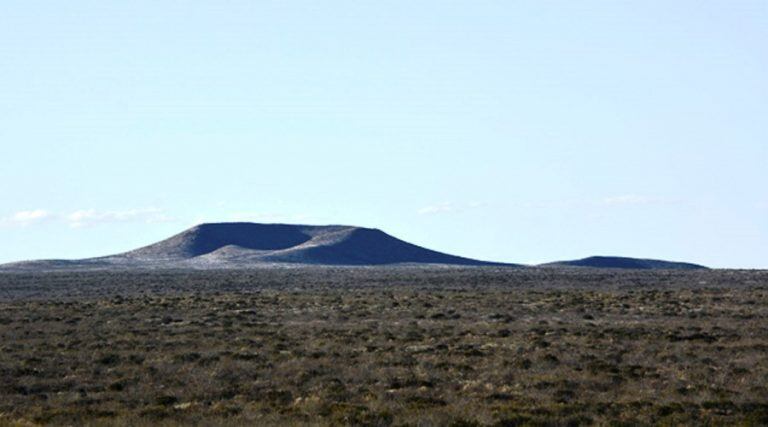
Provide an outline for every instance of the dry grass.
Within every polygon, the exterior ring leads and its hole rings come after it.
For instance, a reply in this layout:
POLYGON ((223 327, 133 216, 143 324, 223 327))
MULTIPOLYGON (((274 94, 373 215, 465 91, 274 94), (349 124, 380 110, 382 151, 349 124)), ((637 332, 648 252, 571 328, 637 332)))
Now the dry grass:
POLYGON ((7 298, 0 303, 0 425, 56 424, 127 425, 250 424, 311 425, 449 425, 718 424, 768 424, 768 274, 757 272, 648 273, 522 271, 475 269, 444 271, 354 269, 350 271, 236 272, 129 275, 89 274, 0 277, 7 298))

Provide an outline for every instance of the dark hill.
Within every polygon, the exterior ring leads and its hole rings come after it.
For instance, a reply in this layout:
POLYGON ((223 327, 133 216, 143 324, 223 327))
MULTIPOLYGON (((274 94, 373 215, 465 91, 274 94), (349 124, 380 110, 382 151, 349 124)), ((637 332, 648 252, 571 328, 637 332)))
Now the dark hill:
POLYGON ((623 257, 599 256, 594 256, 577 260, 555 262, 541 265, 547 267, 582 267, 601 268, 624 269, 672 269, 683 270, 706 269, 707 267, 701 265, 689 263, 649 259, 643 259, 623 257))
POLYGON ((323 226, 241 223, 216 223, 199 225, 157 243, 118 255, 78 260, 53 260, 24 262, 6 265, 6 269, 34 270, 136 268, 244 268, 287 264, 352 266, 414 264, 479 266, 488 265, 514 265, 481 261, 447 254, 431 250, 403 241, 376 229, 348 226, 323 226))
POLYGON ((219 223, 215 224, 201 224, 160 242, 129 252, 123 255, 140 258, 183 259, 205 255, 227 246, 236 246, 240 248, 261 251, 271 251, 290 248, 306 242, 312 238, 306 226, 299 226, 280 224, 231 223, 219 223))

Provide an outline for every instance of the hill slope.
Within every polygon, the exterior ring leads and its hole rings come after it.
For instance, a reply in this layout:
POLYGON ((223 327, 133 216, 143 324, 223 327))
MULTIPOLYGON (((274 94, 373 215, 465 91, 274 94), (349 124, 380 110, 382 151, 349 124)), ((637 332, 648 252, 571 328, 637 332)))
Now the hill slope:
POLYGON ((696 264, 680 262, 675 262, 660 260, 623 257, 599 256, 594 256, 583 259, 566 261, 561 261, 540 265, 544 267, 578 267, 601 268, 628 269, 672 269, 683 270, 706 269, 707 267, 696 264))
POLYGON ((4 269, 25 270, 95 269, 126 268, 243 268, 287 264, 322 265, 352 265, 431 264, 472 266, 491 265, 513 265, 481 261, 447 254, 420 247, 401 240, 376 229, 348 226, 321 226, 243 223, 216 223, 198 225, 157 243, 118 255, 78 260, 55 260, 31 261, 4 265, 4 269))

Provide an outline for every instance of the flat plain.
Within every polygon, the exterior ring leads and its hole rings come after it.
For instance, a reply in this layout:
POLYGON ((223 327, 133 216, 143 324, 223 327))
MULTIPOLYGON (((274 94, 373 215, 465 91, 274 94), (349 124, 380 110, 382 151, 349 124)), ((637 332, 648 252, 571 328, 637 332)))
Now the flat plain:
POLYGON ((305 425, 452 426, 725 424, 768 425, 768 272, 728 270, 654 271, 567 269, 361 267, 357 268, 300 268, 215 271, 24 273, 0 273, 0 425, 305 425))

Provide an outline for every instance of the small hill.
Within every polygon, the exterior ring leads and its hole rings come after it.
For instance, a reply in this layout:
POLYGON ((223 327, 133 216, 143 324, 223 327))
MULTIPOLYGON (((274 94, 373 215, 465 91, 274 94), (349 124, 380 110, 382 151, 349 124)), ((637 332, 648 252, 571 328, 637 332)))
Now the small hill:
POLYGON ((650 259, 644 259, 624 257, 600 256, 593 256, 587 258, 576 260, 554 262, 540 265, 542 267, 576 267, 599 268, 622 269, 642 269, 646 270, 653 269, 669 269, 684 270, 707 269, 707 267, 698 264, 650 259))
POLYGON ((189 268, 202 269, 225 268, 246 268, 279 265, 305 265, 364 266, 410 264, 479 266, 490 265, 513 265, 476 260, 447 254, 424 248, 396 238, 378 229, 339 225, 321 226, 278 224, 236 223, 213 223, 198 225, 162 241, 132 251, 109 256, 79 260, 49 260, 24 262, 4 265, 3 269, 34 270, 141 268, 189 268))

